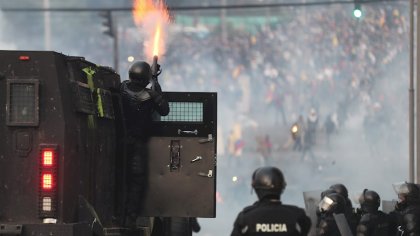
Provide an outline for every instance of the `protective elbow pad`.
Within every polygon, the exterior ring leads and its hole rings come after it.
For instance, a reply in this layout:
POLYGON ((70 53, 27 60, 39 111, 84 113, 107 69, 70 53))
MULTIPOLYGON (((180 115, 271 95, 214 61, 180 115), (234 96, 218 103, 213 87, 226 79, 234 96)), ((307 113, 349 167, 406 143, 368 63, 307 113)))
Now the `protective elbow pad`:
POLYGON ((368 235, 368 228, 367 226, 363 224, 359 224, 357 227, 357 236, 363 236, 368 235))
POLYGON ((420 223, 417 218, 414 214, 406 214, 404 217, 404 223, 406 227, 405 227, 408 232, 412 232, 416 231, 419 226, 420 228, 420 223))

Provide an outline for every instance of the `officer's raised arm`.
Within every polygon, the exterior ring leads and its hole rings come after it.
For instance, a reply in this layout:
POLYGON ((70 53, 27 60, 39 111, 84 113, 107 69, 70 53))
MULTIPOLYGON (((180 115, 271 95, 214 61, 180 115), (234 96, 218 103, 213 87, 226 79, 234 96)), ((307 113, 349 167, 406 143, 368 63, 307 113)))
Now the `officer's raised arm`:
MULTIPOLYGON (((169 106, 168 102, 165 98, 163 94, 156 91, 151 90, 149 92, 154 102, 154 110, 156 110, 161 116, 165 116, 169 114, 169 106)), ((160 89, 160 86, 159 87, 160 89)))

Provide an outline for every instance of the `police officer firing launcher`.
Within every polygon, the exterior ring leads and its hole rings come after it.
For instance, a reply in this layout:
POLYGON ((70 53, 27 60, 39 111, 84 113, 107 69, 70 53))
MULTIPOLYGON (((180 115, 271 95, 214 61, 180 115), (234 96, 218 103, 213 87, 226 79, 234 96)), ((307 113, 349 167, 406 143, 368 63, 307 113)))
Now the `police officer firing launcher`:
POLYGON ((282 204, 280 200, 280 196, 285 188, 286 184, 282 173, 277 167, 263 167, 255 170, 252 177, 252 186, 256 193, 259 199, 254 205, 246 207, 236 218, 231 236, 248 235, 256 236, 261 235, 307 235, 309 231, 311 224, 310 218, 306 216, 304 210, 295 206, 282 204))
MULTIPOLYGON (((124 81, 121 85, 121 90, 122 102, 127 132, 127 148, 129 175, 128 177, 129 181, 127 205, 126 215, 127 214, 126 226, 134 226, 138 214, 140 209, 140 204, 144 191, 146 180, 147 156, 148 158, 147 143, 149 138, 153 112, 155 111, 162 116, 166 116, 169 112, 169 106, 167 100, 163 97, 161 88, 157 80, 158 73, 152 73, 152 69, 148 63, 143 61, 133 63, 129 70, 129 81, 124 81), (151 82, 153 82, 153 89, 145 87, 151 82)), ((154 63, 155 70, 159 70, 159 65, 154 63)))

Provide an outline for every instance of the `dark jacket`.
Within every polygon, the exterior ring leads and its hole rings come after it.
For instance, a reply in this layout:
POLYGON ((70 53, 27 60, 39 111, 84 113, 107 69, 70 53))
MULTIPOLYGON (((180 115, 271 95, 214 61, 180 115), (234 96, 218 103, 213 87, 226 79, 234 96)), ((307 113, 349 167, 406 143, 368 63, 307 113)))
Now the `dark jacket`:
POLYGON ((306 216, 304 210, 295 206, 289 205, 284 205, 278 200, 265 199, 257 202, 253 205, 245 208, 240 212, 235 221, 233 230, 230 236, 249 235, 253 236, 268 235, 292 235, 294 236, 307 235, 310 229, 311 223, 310 218, 306 216))
POLYGON ((396 209, 390 213, 392 221, 397 226, 404 236, 420 236, 420 201, 414 201, 412 202, 406 202, 400 203, 396 205, 396 209))
POLYGON ((332 214, 322 214, 321 218, 320 216, 319 222, 316 229, 316 235, 319 236, 339 236, 341 235, 339 231, 338 227, 334 218, 332 214))
POLYGON ((372 212, 363 214, 357 227, 357 236, 394 236, 396 232, 396 229, 391 222, 389 215, 381 211, 375 211, 377 212, 372 212))
POLYGON ((149 137, 152 120, 152 115, 154 111, 158 112, 162 116, 166 116, 169 112, 169 107, 168 103, 164 98, 161 93, 152 90, 148 88, 144 88, 137 90, 130 89, 130 81, 124 81, 121 85, 120 91, 121 93, 123 109, 126 127, 128 136, 139 138, 145 140, 149 137))

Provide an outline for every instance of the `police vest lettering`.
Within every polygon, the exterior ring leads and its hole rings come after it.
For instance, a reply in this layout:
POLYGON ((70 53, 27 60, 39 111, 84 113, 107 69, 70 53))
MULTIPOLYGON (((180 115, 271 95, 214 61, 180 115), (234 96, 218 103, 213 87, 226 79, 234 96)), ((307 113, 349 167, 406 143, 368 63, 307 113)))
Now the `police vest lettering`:
POLYGON ((263 224, 257 223, 256 226, 256 232, 287 232, 287 228, 286 224, 279 224, 275 223, 269 224, 263 224))

